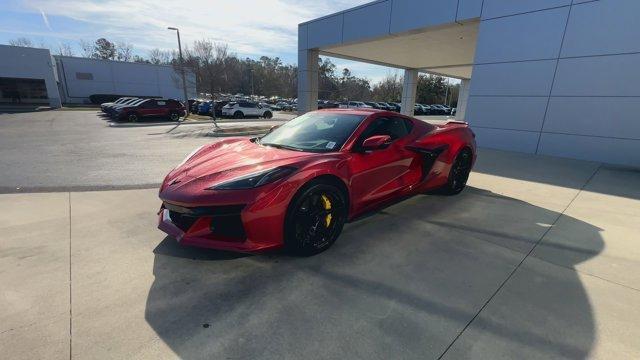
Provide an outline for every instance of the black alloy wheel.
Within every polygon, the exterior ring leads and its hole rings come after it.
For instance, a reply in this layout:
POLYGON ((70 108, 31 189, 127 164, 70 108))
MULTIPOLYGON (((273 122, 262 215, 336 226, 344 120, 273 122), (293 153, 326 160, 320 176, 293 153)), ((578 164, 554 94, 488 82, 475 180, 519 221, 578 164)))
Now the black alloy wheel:
POLYGON ((471 171, 473 160, 473 156, 470 150, 465 148, 457 156, 451 168, 447 185, 444 190, 446 194, 453 195, 458 194, 463 191, 466 186, 471 171))
POLYGON ((129 122, 137 122, 139 119, 138 115, 135 113, 132 113, 128 114, 127 118, 129 122))
POLYGON ((180 117, 178 113, 174 111, 172 111, 169 115, 171 121, 178 121, 180 117))
POLYGON ((341 232, 347 217, 345 196, 340 189, 330 184, 322 182, 312 182, 299 191, 292 201, 287 212, 287 218, 285 222, 285 245, 288 250, 297 255, 308 256, 317 254, 327 249, 334 243, 341 232))

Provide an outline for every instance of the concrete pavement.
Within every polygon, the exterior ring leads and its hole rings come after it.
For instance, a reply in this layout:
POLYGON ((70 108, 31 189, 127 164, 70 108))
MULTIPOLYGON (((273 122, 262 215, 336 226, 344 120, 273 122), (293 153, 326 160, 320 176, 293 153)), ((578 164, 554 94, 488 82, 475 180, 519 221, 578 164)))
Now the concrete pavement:
MULTIPOLYGON (((173 125, 127 128, 109 128, 107 119, 101 119, 95 111, 56 111, 14 114, 0 114, 0 193, 16 192, 71 191, 110 189, 142 188, 159 185, 165 175, 188 154, 201 145, 220 140, 211 136, 212 124, 180 126, 173 125)), ((263 125, 277 125, 283 121, 259 121, 263 125)), ((238 123, 243 126, 252 126, 259 123, 254 121, 238 123)), ((234 126, 235 123, 226 122, 225 126, 234 126)))
POLYGON ((277 254, 249 256, 185 248, 155 229, 158 200, 154 189, 89 192, 0 195, 0 284, 0 347, 11 359, 52 358, 118 358, 311 358, 421 359, 500 358, 540 359, 557 358, 636 358, 640 357, 640 256, 637 232, 640 218, 640 173, 593 163, 482 149, 468 189, 456 197, 416 196, 348 225, 334 247, 321 255, 303 259, 277 254))

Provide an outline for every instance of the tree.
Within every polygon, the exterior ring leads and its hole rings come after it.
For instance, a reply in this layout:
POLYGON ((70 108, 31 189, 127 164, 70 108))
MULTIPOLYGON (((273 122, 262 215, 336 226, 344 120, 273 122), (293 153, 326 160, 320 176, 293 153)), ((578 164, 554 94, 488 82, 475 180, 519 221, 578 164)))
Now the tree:
POLYGON ((59 44, 57 51, 56 50, 57 55, 66 56, 74 56, 74 53, 72 47, 67 43, 63 43, 59 44))
POLYGON ((112 60, 117 57, 117 52, 115 44, 111 42, 104 38, 101 38, 95 41, 93 53, 91 57, 98 59, 112 60))
POLYGON ((28 47, 34 47, 33 42, 29 39, 25 37, 20 37, 15 39, 9 40, 9 44, 13 46, 28 47))
POLYGON ((389 74, 378 83, 373 86, 372 93, 372 98, 374 101, 391 102, 397 102, 401 101, 402 93, 403 79, 396 73, 389 74))
POLYGON ((116 59, 120 61, 128 61, 126 62, 132 61, 133 57, 133 47, 131 44, 123 42, 119 42, 116 46, 116 59))
POLYGON ((148 61, 153 64, 159 65, 160 64, 169 64, 173 61, 172 60, 171 52, 156 48, 151 50, 148 53, 148 61))
POLYGON ((82 57, 89 58, 93 57, 93 50, 94 52, 93 44, 87 41, 81 39, 80 41, 79 39, 79 44, 82 51, 82 57))

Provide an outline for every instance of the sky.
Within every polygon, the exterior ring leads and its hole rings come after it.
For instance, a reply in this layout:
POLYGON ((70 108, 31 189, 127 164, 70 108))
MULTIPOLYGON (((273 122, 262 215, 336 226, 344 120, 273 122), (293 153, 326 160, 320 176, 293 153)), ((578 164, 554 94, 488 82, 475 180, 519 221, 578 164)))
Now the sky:
MULTIPOLYGON (((69 44, 78 56, 80 53, 79 40, 92 42, 101 37, 116 42, 125 42, 133 45, 135 54, 145 57, 151 48, 172 49, 177 48, 175 33, 165 29, 169 26, 179 27, 183 44, 203 39, 227 43, 232 51, 241 57, 258 58, 263 55, 280 58, 286 63, 297 64, 297 27, 299 23, 366 3, 371 0, 162 0, 0 0, 3 4, 0 14, 0 43, 7 44, 9 40, 24 37, 31 39, 36 47, 49 47, 53 53, 63 44, 69 44)), ((338 59, 332 59, 339 69, 349 68, 354 75, 365 77, 374 83, 397 70, 390 68, 338 59)))

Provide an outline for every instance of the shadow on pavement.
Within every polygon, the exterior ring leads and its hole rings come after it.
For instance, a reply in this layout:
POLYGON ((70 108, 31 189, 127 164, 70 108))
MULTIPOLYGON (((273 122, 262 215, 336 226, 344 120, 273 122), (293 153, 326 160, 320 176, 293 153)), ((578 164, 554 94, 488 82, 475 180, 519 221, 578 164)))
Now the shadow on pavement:
MULTIPOLYGON (((439 357, 510 275, 561 214, 480 189, 470 188, 456 197, 416 196, 347 225, 334 248, 314 257, 297 258, 276 254, 250 256, 179 247, 172 238, 165 238, 154 251, 154 281, 147 298, 145 318, 161 339, 181 358, 306 358, 429 359, 439 357)), ((470 327, 480 327, 482 335, 496 342, 493 358, 510 357, 520 354, 542 358, 583 358, 588 356, 596 337, 591 305, 577 272, 562 270, 570 275, 556 276, 525 263, 496 295, 502 306, 495 308, 490 303, 470 327), (525 285, 515 281, 521 274, 536 280, 525 285)), ((577 264, 597 255, 603 246, 598 227, 566 216, 576 230, 576 235, 600 240, 593 251, 570 249, 577 264)), ((459 340, 462 347, 454 350, 468 358, 482 357, 473 346, 464 346, 466 331, 459 340)))

